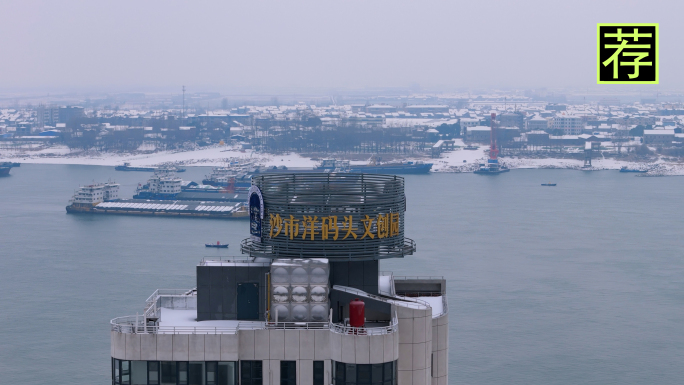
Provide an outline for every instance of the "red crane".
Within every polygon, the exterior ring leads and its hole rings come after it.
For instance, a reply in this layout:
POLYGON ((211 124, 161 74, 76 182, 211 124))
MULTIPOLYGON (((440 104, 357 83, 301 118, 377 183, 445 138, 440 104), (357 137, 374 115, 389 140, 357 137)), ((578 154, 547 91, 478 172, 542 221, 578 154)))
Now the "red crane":
POLYGON ((492 160, 497 160, 498 153, 499 151, 497 147, 496 138, 496 130, 495 121, 496 113, 491 113, 491 137, 490 142, 489 159, 492 160))

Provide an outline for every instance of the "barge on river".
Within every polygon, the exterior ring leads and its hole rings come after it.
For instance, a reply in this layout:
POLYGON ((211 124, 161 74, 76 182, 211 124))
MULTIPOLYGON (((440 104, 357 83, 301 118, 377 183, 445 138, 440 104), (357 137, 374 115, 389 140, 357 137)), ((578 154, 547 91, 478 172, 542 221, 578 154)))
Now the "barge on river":
POLYGON ((119 185, 113 182, 97 184, 80 187, 66 208, 67 213, 109 214, 155 216, 197 217, 231 219, 248 219, 248 213, 244 203, 240 202, 182 201, 135 199, 118 199, 118 193, 119 185))
MULTIPOLYGON (((131 167, 130 162, 126 162, 122 165, 115 166, 115 170, 118 171, 141 171, 146 172, 153 171, 153 172, 159 169, 161 169, 157 167, 140 167, 132 166, 131 167)), ((185 172, 186 170, 185 168, 177 167, 171 167, 172 170, 176 172, 185 172)))

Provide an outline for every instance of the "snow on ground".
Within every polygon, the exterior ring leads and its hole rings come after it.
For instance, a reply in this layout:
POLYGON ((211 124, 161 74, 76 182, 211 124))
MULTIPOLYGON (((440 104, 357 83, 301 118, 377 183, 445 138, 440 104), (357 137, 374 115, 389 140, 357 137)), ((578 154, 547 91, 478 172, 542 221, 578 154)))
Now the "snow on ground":
MULTIPOLYGON (((481 146, 476 150, 466 150, 462 148, 443 153, 440 158, 431 160, 433 162, 433 166, 432 170, 436 172, 469 172, 473 171, 479 167, 479 164, 485 161, 489 146, 481 146)), ((461 139, 456 139, 455 146, 465 146, 461 139)))
MULTIPOLYGON (((47 147, 34 146, 30 149, 0 149, 0 161, 10 161, 22 163, 97 165, 112 166, 130 162, 132 166, 156 166, 166 163, 173 163, 186 166, 225 166, 228 160, 238 160, 266 166, 279 166, 311 168, 316 166, 318 162, 294 153, 288 153, 279 155, 259 153, 249 150, 241 150, 237 147, 221 146, 217 145, 193 150, 181 150, 138 153, 137 154, 103 153, 95 151, 71 151, 67 146, 58 145, 47 147)), ((458 139, 455 146, 462 146, 452 151, 443 153, 439 159, 422 160, 433 163, 432 172, 473 172, 487 159, 488 146, 480 146, 475 150, 464 150, 464 143, 458 139)), ((621 161, 599 157, 592 160, 592 170, 617 170, 625 166, 632 169, 649 170, 643 176, 684 175, 684 164, 661 159, 653 163, 640 163, 621 161)), ((583 161, 575 159, 546 158, 536 159, 502 157, 500 161, 512 169, 552 168, 565 169, 582 169, 583 161)), ((351 165, 367 164, 368 160, 352 161, 351 165)))
POLYGON ((318 163, 308 158, 302 157, 294 153, 279 155, 259 154, 249 150, 244 150, 223 146, 215 146, 188 151, 162 151, 153 153, 135 154, 102 153, 93 151, 83 152, 70 151, 66 146, 56 146, 35 151, 30 151, 19 153, 12 151, 0 151, 0 161, 11 161, 23 163, 96 165, 111 166, 119 165, 129 161, 132 166, 153 166, 165 163, 175 163, 190 166, 224 166, 227 159, 243 159, 247 161, 252 160, 267 166, 308 167, 313 167, 318 163))

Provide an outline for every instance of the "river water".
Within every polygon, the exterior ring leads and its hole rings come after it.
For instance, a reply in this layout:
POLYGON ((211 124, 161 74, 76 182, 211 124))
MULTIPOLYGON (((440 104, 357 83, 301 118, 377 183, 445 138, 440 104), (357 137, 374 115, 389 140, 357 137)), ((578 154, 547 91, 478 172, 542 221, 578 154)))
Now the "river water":
MULTIPOLYGON (((684 178, 641 178, 613 171, 587 172, 564 170, 515 170, 495 177, 466 174, 439 174, 406 176, 407 201, 406 235, 417 241, 418 251, 413 257, 381 262, 381 270, 392 270, 398 275, 438 275, 447 278, 450 319, 450 384, 682 384, 684 371, 684 254, 682 189, 684 178), (557 187, 540 187, 547 181, 559 183, 557 187)), ((111 178, 122 184, 120 196, 131 197, 137 183, 145 181, 149 173, 113 171, 113 167, 25 164, 0 181, 0 380, 2 384, 110 384, 109 319, 142 311, 145 299, 157 288, 189 288, 195 286, 195 266, 203 256, 237 255, 239 241, 248 236, 248 222, 189 218, 152 218, 117 216, 66 215, 64 208, 77 185, 111 178), (204 242, 230 242, 231 250, 205 250, 204 242)), ((189 168, 182 178, 198 180, 210 170, 206 168, 189 168)))

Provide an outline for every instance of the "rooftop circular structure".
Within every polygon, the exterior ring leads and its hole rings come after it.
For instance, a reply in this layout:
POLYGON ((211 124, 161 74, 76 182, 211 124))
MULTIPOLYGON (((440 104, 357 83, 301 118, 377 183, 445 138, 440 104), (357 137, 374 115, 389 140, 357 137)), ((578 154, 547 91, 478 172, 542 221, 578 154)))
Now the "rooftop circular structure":
POLYGON ((404 216, 406 205, 404 190, 404 179, 395 175, 367 174, 303 173, 277 173, 253 176, 249 195, 250 209, 250 228, 251 238, 243 240, 241 247, 242 252, 254 257, 279 258, 321 258, 359 260, 371 260, 400 257, 412 254, 415 250, 415 243, 410 239, 404 237, 404 216))

